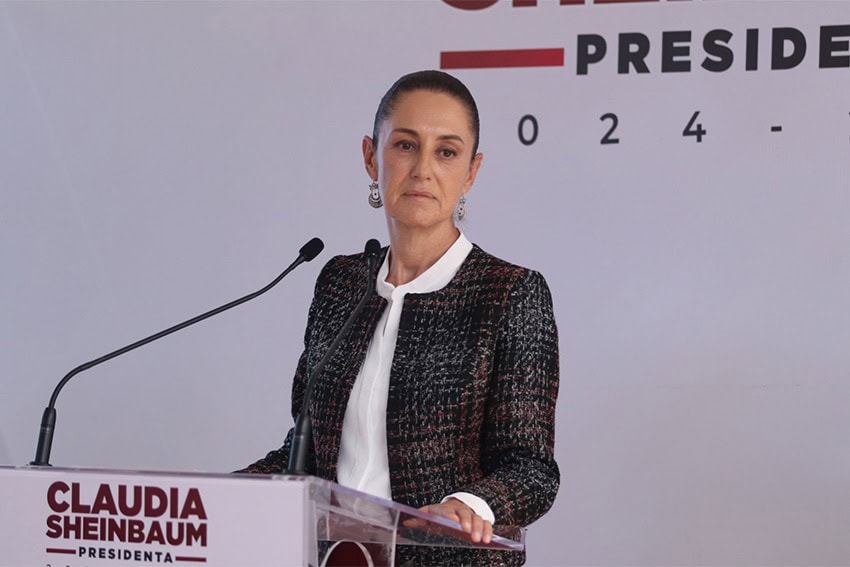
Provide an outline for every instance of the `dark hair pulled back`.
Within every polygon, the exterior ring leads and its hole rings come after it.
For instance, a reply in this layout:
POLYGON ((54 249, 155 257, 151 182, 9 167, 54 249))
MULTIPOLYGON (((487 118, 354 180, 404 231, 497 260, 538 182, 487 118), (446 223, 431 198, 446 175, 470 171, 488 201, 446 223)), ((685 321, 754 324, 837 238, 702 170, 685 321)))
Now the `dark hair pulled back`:
POLYGON ((391 114, 400 95, 414 91, 423 90, 450 95, 464 105, 468 113, 472 132, 474 136, 472 156, 474 157, 477 153, 479 142, 480 121, 477 106, 473 97, 469 90, 460 80, 445 72, 434 70, 423 70, 404 75, 396 81, 384 95, 379 104, 375 117, 372 136, 373 147, 377 145, 380 126, 391 114))

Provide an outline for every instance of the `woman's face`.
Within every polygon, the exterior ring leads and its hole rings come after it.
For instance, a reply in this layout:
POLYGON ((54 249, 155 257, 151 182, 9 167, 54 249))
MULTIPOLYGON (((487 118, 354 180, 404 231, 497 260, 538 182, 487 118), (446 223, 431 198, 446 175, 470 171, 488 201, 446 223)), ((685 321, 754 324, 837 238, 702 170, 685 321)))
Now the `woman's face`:
POLYGON ((474 141, 468 113, 464 105, 449 94, 418 90, 400 95, 390 116, 380 125, 379 136, 374 145, 367 135, 363 141, 363 152, 367 171, 373 180, 378 181, 389 222, 411 228, 453 228, 452 215, 460 198, 473 184, 483 156, 479 153, 473 159, 472 150, 474 141))

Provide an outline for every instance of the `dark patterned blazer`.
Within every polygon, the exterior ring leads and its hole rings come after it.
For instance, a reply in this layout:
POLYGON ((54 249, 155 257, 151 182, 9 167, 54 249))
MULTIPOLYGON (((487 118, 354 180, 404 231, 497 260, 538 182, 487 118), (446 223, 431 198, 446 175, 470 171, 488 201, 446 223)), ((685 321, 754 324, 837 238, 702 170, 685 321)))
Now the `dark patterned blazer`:
MULTIPOLYGON (((554 420, 559 381, 558 339, 549 289, 539 273, 507 263, 474 246, 450 283, 438 291, 405 296, 390 378, 386 416, 387 447, 392 499, 416 508, 441 501, 447 495, 461 490, 483 498, 494 512, 497 525, 527 526, 547 511, 553 503, 561 479, 554 457, 554 420)), ((375 292, 316 382, 312 406, 313 450, 309 472, 326 479, 336 480, 342 426, 349 395, 386 302, 375 292)), ((367 278, 366 263, 361 255, 333 257, 318 277, 292 393, 293 418, 300 411, 306 380, 365 291, 367 278)), ((520 565, 525 561, 523 553, 400 547, 397 562, 403 565, 520 565)), ((292 430, 282 447, 239 472, 278 473, 287 464, 292 430)))

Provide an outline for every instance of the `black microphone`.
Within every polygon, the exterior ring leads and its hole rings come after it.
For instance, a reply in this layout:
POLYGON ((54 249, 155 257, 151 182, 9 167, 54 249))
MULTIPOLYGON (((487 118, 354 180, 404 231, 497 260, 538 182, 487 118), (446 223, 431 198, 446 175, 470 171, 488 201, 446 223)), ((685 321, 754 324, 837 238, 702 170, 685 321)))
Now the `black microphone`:
POLYGON ((307 458, 312 440, 312 427, 310 411, 310 406, 312 401, 314 386, 324 367, 350 329, 355 319, 359 316, 372 293, 375 285, 374 264, 381 247, 380 243, 373 238, 366 242, 364 253, 367 261, 367 288, 360 300, 308 378, 302 402, 301 410, 296 420, 291 443, 289 459, 287 469, 283 470, 283 474, 306 475, 307 458))
POLYGON ((50 466, 49 459, 51 450, 56 418, 55 404, 60 391, 64 386, 74 375, 182 329, 253 299, 269 290, 282 280, 285 276, 302 263, 310 261, 318 255, 325 246, 319 238, 313 238, 302 247, 296 260, 274 280, 262 289, 190 319, 96 359, 83 364, 73 369, 61 380, 52 393, 49 404, 43 412, 35 458, 29 465, 42 466, 50 466))

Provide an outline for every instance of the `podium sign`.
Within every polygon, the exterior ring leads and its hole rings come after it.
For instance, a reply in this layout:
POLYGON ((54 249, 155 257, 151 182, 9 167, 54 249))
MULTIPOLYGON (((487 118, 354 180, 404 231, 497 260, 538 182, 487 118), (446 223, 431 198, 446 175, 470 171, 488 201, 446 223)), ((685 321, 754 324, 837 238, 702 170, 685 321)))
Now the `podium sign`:
POLYGON ((401 505, 312 477, 148 472, 83 469, 0 466, 0 567, 50 566, 87 567, 126 565, 286 566, 320 565, 325 543, 348 540, 380 546, 390 565, 397 545, 434 545, 522 550, 522 533, 517 531, 519 542, 496 536, 489 545, 468 543, 456 523, 401 505))
POLYGON ((309 563, 303 520, 298 503, 306 503, 308 492, 306 482, 271 482, 269 477, 253 477, 238 475, 215 475, 144 473, 53 468, 0 467, 0 523, 3 533, 0 548, 0 565, 11 567, 57 565, 75 567, 103 565, 304 565, 309 563))

